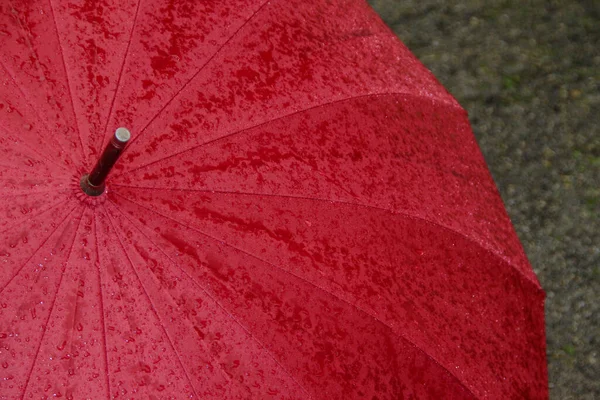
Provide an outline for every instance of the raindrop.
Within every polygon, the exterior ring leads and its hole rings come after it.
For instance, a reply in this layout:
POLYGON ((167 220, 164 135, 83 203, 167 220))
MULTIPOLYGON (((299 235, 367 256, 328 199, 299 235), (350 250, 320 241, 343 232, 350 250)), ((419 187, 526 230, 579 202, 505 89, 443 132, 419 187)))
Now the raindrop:
POLYGON ((77 328, 77 330, 81 332, 83 329, 83 325, 80 323, 78 323, 77 328))
POLYGON ((2 367, 6 369, 6 367, 7 369, 9 365, 6 361, 2 363, 2 367))

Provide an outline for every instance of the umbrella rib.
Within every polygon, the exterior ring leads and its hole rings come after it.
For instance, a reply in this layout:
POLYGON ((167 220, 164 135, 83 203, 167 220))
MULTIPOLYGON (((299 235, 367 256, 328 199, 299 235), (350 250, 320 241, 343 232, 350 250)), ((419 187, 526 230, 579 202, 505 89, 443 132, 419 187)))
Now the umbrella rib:
MULTIPOLYGON (((32 149, 28 146, 24 146, 19 143, 19 147, 29 152, 38 157, 39 161, 49 163, 61 169, 61 170, 68 171, 66 167, 57 163, 52 159, 47 158, 46 156, 37 152, 36 150, 32 149)), ((43 121, 37 112, 30 104, 28 100, 26 99, 27 104, 31 107, 39 121, 41 121, 45 128, 50 132, 51 131, 47 124, 43 121)), ((4 126, 0 125, 2 132, 3 136, 7 136, 8 131, 4 126)), ((64 149, 60 143, 56 142, 60 149, 63 153, 67 154, 64 149)), ((16 83, 13 78, 13 81, 20 91, 25 96, 22 90, 16 83)), ((46 140, 42 139, 48 146, 50 144, 46 140)), ((69 159, 73 162, 73 160, 69 155, 69 159)), ((8 74, 11 78, 13 77, 9 74, 8 74)))
MULTIPOLYGON (((106 208, 103 204, 102 206, 109 222, 115 232, 115 235, 123 251, 126 256, 131 268, 139 282, 148 300, 157 319, 160 323, 163 332, 169 342, 172 349, 176 356, 196 397, 199 398, 198 394, 194 385, 192 382, 187 369, 183 363, 183 361, 179 353, 176 349, 171 338, 168 333, 149 294, 148 293, 137 271, 118 234, 112 219, 108 212, 107 213, 106 208)), ((230 379, 226 374, 223 375, 230 379)))
POLYGON ((301 389, 312 399, 312 396, 296 379, 275 357, 258 338, 255 337, 249 329, 245 326, 231 313, 214 297, 212 296, 210 292, 195 279, 178 263, 171 258, 161 246, 156 243, 147 235, 144 232, 129 216, 113 204, 113 207, 120 213, 151 243, 158 248, 161 253, 186 276, 189 278, 192 283, 202 291, 221 309, 264 350, 275 363, 280 367, 282 371, 290 377, 298 386, 301 389))
POLYGON ((103 133, 100 137, 101 142, 99 148, 101 152, 104 147, 104 142, 109 123, 114 109, 114 105, 120 88, 124 70, 129 54, 130 47, 137 22, 142 0, 138 0, 134 17, 127 45, 121 66, 116 86, 110 106, 106 121, 105 127, 103 133))
POLYGON ((94 231, 96 246, 96 260, 98 261, 97 265, 98 283, 98 292, 100 303, 100 319, 102 326, 102 334, 104 350, 105 372, 106 376, 107 394, 107 399, 110 400, 111 396, 111 389, 109 375, 110 375, 109 370, 107 336, 105 318, 105 314, 103 290, 102 275, 100 269, 100 255, 98 239, 97 210, 96 209, 93 215, 94 219, 94 231))
MULTIPOLYGON (((339 103, 347 102, 359 99, 364 99, 374 97, 384 97, 388 96, 424 99, 425 97, 408 93, 394 92, 383 92, 379 93, 372 93, 361 95, 352 96, 340 99, 329 101, 296 111, 264 121, 243 129, 228 133, 210 140, 190 147, 170 155, 132 169, 128 170, 129 173, 145 168, 169 159, 180 156, 182 154, 214 143, 223 140, 227 139, 240 134, 246 133, 256 128, 262 127, 268 124, 307 112, 339 103)), ((434 103, 451 108, 462 110, 459 106, 438 99, 426 98, 434 103)), ((140 136, 138 135, 132 142, 140 136)))
POLYGON ((64 222, 72 213, 76 209, 75 205, 69 212, 51 233, 47 237, 40 245, 37 250, 33 252, 31 256, 27 259, 2 288, 0 288, 0 292, 1 294, 27 264, 40 250, 46 243, 50 238, 60 227, 64 222))
POLYGON ((163 112, 190 84, 204 69, 227 45, 230 41, 234 39, 241 30, 263 10, 266 5, 270 3, 268 0, 263 2, 263 4, 223 43, 197 71, 188 80, 163 106, 145 125, 134 138, 130 141, 129 146, 139 138, 140 138, 145 131, 163 112))
POLYGON ((64 204, 64 200, 61 200, 47 208, 43 210, 28 216, 22 218, 16 221, 14 221, 14 223, 9 226, 4 228, 5 229, 0 230, 1 235, 16 226, 21 224, 22 221, 32 219, 30 218, 36 217, 45 213, 57 207, 62 204, 64 204))
POLYGON ((60 38, 60 34, 52 0, 48 0, 49 5, 52 13, 54 23, 61 56, 63 68, 65 74, 67 87, 69 92, 69 98, 74 121, 75 123, 75 127, 77 130, 81 153, 82 161, 85 159, 84 148, 83 142, 81 134, 81 130, 79 126, 78 120, 75 114, 75 109, 73 95, 68 72, 65 59, 63 46, 60 38))
MULTIPOLYGON (((36 353, 27 377, 23 390, 23 394, 25 394, 34 368, 38 358, 45 335, 48 330, 44 329, 43 333, 37 348, 36 353)), ((50 311, 44 325, 47 327, 54 310, 56 299, 61 288, 63 279, 66 271, 66 269, 61 272, 59 282, 53 298, 50 311)), ((68 265, 68 261, 72 253, 77 235, 82 221, 83 215, 85 208, 83 208, 76 231, 75 232, 71 246, 68 254, 66 258, 68 265)))
POLYGON ((457 382, 476 398, 475 394, 456 376, 447 368, 435 358, 425 351, 420 348, 408 338, 397 332, 390 326, 376 316, 354 304, 325 289, 303 277, 267 261, 245 250, 223 241, 196 228, 192 227, 173 218, 162 214, 150 208, 146 207, 119 194, 119 196, 145 209, 155 213, 180 225, 198 233, 219 243, 221 243, 231 248, 274 268, 299 280, 321 291, 354 308, 359 312, 371 318, 382 325, 398 338, 405 341, 409 344, 432 360, 436 364, 446 371, 451 376, 455 378, 457 382))
POLYGON ((24 196, 28 196, 33 194, 50 193, 61 193, 69 191, 71 189, 66 189, 58 191, 51 189, 34 191, 30 191, 26 189, 25 188, 23 192, 13 193, 4 192, 0 191, 0 197, 2 198, 15 197, 24 196))
MULTIPOLYGON (((28 97, 25 93, 22 87, 19 85, 14 77, 0 58, 0 64, 10 79, 21 94, 26 103, 31 109, 34 113, 37 118, 47 130, 48 132, 52 131, 48 125, 47 121, 43 120, 37 109, 33 106, 28 97)), ((62 169, 67 170, 66 167, 56 163, 51 159, 48 159, 41 154, 28 148, 31 152, 32 151, 43 159, 62 169)), ((66 152, 60 143, 56 142, 58 146, 64 153, 68 155, 72 162, 73 161, 68 152, 66 152)), ((43 139, 45 143, 49 144, 49 142, 43 139)), ((7 131, 6 129, 3 130, 7 131)))
MULTIPOLYGON (((402 210, 392 210, 385 208, 362 203, 357 203, 340 200, 303 196, 296 196, 292 195, 245 192, 215 190, 203 189, 190 189, 188 188, 182 189, 147 187, 130 186, 128 185, 115 184, 112 186, 119 187, 146 190, 150 189, 155 190, 176 191, 225 194, 239 195, 259 197, 276 197, 331 203, 359 207, 386 212, 395 215, 400 215, 434 225, 444 230, 457 234, 484 251, 498 259, 502 263, 507 265, 517 271, 521 277, 534 286, 536 291, 543 291, 537 283, 527 276, 522 273, 510 260, 505 259, 502 255, 491 249, 477 242, 477 241, 463 233, 434 221, 412 214, 402 210)), ((125 197, 115 192, 118 195, 131 201, 125 197)))

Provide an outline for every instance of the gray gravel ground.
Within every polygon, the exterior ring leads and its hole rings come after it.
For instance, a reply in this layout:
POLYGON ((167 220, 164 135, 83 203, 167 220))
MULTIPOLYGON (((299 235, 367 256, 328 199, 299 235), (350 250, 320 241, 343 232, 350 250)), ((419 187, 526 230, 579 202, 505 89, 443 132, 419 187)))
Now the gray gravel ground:
POLYGON ((546 308, 547 349, 551 399, 600 399, 600 145, 600 1, 537 0, 517 1, 485 0, 440 1, 432 0, 368 0, 392 29, 449 90, 469 113, 473 129, 523 245, 547 295, 546 308))

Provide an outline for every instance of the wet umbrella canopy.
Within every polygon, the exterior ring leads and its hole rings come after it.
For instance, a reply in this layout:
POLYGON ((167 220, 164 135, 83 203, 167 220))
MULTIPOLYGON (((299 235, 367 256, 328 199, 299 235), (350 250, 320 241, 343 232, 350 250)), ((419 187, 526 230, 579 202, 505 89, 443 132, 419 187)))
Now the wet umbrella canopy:
POLYGON ((521 248, 470 129, 466 113, 362 1, 37 0, 0 2, 0 399, 32 398, 255 399, 547 398, 543 292, 521 248))

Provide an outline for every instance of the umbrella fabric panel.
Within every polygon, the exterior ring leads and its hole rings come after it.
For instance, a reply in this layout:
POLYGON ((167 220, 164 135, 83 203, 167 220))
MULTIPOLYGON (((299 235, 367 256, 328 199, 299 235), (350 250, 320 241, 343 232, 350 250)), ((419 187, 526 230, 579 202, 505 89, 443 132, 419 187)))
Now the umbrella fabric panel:
MULTIPOLYGON (((72 203, 63 209, 59 208, 52 210, 57 217, 55 226, 48 226, 46 216, 42 214, 30 218, 27 223, 23 223, 3 234, 2 245, 9 245, 2 252, 0 311, 2 351, 0 355, 2 367, 2 381, 0 388, 3 396, 14 396, 21 395, 36 362, 43 364, 53 356, 53 352, 40 354, 39 349, 46 332, 51 312, 54 307, 57 291, 64 277, 73 246, 82 211, 72 203)), ((92 371, 86 369, 85 374, 92 371)), ((65 306, 59 303, 61 308, 65 306)))
POLYGON ((416 94, 455 104, 454 100, 398 41, 384 24, 361 2, 326 3, 316 2, 269 2, 258 12, 216 53, 163 109, 144 111, 139 103, 133 110, 126 102, 120 121, 131 122, 135 138, 128 152, 127 165, 133 168, 160 158, 165 154, 172 154, 181 151, 183 146, 198 144, 303 110, 336 101, 369 94, 395 92, 416 94))
POLYGON ((107 322, 121 318, 123 322, 111 325, 115 333, 106 337, 109 353, 109 376, 118 376, 119 387, 111 387, 111 393, 138 387, 141 393, 156 394, 165 389, 176 397, 184 392, 196 398, 231 398, 264 397, 268 394, 280 393, 285 398, 302 398, 305 394, 289 374, 280 372, 281 366, 264 352, 249 332, 232 322, 231 314, 224 312, 220 304, 195 282, 189 279, 186 272, 139 230, 131 228, 120 212, 108 205, 98 211, 98 227, 114 242, 99 253, 106 268, 103 280, 107 286, 105 306, 107 322), (134 365, 140 359, 146 362, 140 372, 149 384, 140 386, 139 380, 126 370, 120 370, 118 361, 124 354, 131 359, 120 361, 125 365, 134 365), (152 347, 137 346, 134 342, 151 343, 152 347), (112 255, 109 249, 120 249, 119 256, 112 255), (128 335, 132 340, 123 341, 128 335), (128 309, 120 311, 128 303, 128 309))
POLYGON ((4 175, 17 173, 26 175, 26 179, 35 179, 42 183, 48 178, 52 178, 52 174, 48 174, 48 169, 62 168, 68 173, 67 165, 73 165, 73 161, 66 153, 59 139, 58 141, 45 133, 49 131, 50 125, 44 122, 13 78, 10 71, 5 68, 4 58, 0 58, 0 117, 0 145, 3 151, 0 163, 4 169, 0 173, 4 175), (26 165, 29 169, 24 168, 26 165))
MULTIPOLYGON (((55 143, 51 148, 58 147, 64 152, 69 153, 69 157, 76 166, 83 163, 81 142, 72 106, 67 74, 62 56, 62 46, 56 32, 53 10, 49 2, 42 2, 14 1, 0 4, 0 29, 2 36, 0 43, 1 64, 3 73, 13 85, 9 94, 2 90, 2 103, 12 103, 13 97, 18 96, 26 100, 27 105, 38 118, 32 118, 27 124, 32 125, 41 121, 46 132, 42 137, 51 138, 55 143)), ((14 133, 27 130, 23 124, 14 133)), ((57 159, 64 163, 64 153, 57 159)), ((36 145, 39 139, 35 139, 30 145, 36 145)), ((57 156, 52 153, 51 159, 57 156)))
POLYGON ((68 103, 65 98, 61 99, 61 107, 65 109, 72 107, 75 114, 81 142, 83 160, 87 173, 99 155, 108 125, 108 118, 117 92, 125 56, 130 50, 129 45, 140 2, 133 0, 105 1, 99 0, 72 1, 28 1, 22 8, 34 12, 50 4, 56 26, 56 35, 30 38, 31 43, 44 45, 49 40, 58 40, 61 52, 55 55, 59 58, 53 62, 53 66, 47 65, 45 70, 60 67, 63 61, 67 74, 72 104, 68 103))
POLYGON ((182 1, 171 1, 155 0, 141 2, 131 37, 130 46, 123 67, 123 74, 109 123, 116 123, 129 126, 134 135, 138 134, 148 122, 179 94, 214 57, 223 48, 227 47, 231 38, 236 37, 239 30, 246 25, 268 2, 255 0, 203 1, 190 0, 182 1))
POLYGON ((197 145, 190 143, 187 150, 127 171, 114 179, 115 185, 253 193, 269 195, 274 194, 336 200, 367 205, 418 217, 457 231, 504 258, 528 279, 539 285, 528 263, 471 132, 465 115, 450 105, 404 95, 364 97, 326 104, 197 145))
POLYGON ((106 129, 118 120, 120 125, 127 124, 134 133, 141 113, 158 112, 166 100, 174 96, 193 75, 260 6, 259 2, 243 1, 214 2, 196 1, 112 1, 65 2, 55 5, 59 35, 64 43, 64 51, 74 95, 73 103, 79 117, 81 129, 92 133, 85 152, 89 159, 93 157, 106 133, 106 129), (133 120, 126 116, 130 114, 137 115, 133 120))
MULTIPOLYGON (((115 202, 141 226, 146 225, 173 257, 184 260, 198 280, 210 282, 210 287, 231 306, 231 312, 252 313, 243 308, 254 279, 263 267, 289 285, 297 281, 310 284, 306 292, 318 288, 329 294, 330 307, 341 303, 355 305, 369 320, 374 319, 421 349, 460 379, 472 392, 481 397, 500 398, 518 396, 518 391, 541 390, 545 369, 532 367, 542 365, 533 361, 543 359, 543 293, 495 255, 476 246, 462 236, 434 225, 402 216, 392 216, 381 210, 350 204, 275 196, 268 198, 252 195, 183 191, 175 194, 158 190, 144 194, 131 188, 114 193, 115 202), (227 251, 216 252, 212 242, 238 249, 242 258, 255 258, 263 263, 244 273, 246 266, 257 262, 218 259, 227 251), (164 218, 150 220, 142 214, 155 211, 164 218), (494 383, 496 376, 502 376, 507 379, 494 383)), ((248 315, 248 325, 253 332, 260 331, 253 318, 261 318, 266 333, 276 329, 278 311, 270 310, 260 317, 248 315)), ((262 288, 260 293, 283 293, 279 290, 262 288)), ((271 307, 258 301, 253 307, 271 307)), ((303 347, 313 339, 303 338, 303 347)))
MULTIPOLYGON (((152 271, 163 287, 168 285, 172 298, 180 306, 170 313, 176 315, 172 324, 164 324, 169 331, 174 324, 193 325, 180 331, 197 335, 217 359, 225 359, 220 366, 233 378, 230 384, 234 395, 240 390, 249 392, 255 398, 269 394, 286 397, 289 391, 280 392, 271 382, 281 376, 292 376, 301 390, 297 398, 317 397, 321 398, 368 397, 392 398, 398 396, 442 396, 446 394, 455 398, 469 398, 473 396, 454 376, 409 342, 401 339, 384 324, 301 277, 297 277, 241 249, 237 250, 221 240, 207 236, 193 227, 175 224, 168 218, 155 220, 148 224, 140 223, 137 206, 124 200, 107 207, 108 212, 129 245, 149 239, 168 256, 169 261, 163 263, 153 257, 145 258, 139 266, 143 268, 150 262, 159 269, 152 271), (248 367, 238 358, 247 351, 248 341, 257 343, 266 357, 275 359, 281 367, 271 369, 261 386, 247 387, 248 383, 238 379, 248 367), (252 332, 252 337, 228 350, 225 337, 232 328, 252 332), (218 303, 224 318, 207 320, 200 317, 206 301, 218 303), (174 268, 186 272, 178 279, 170 274, 174 268), (181 287, 187 284, 201 288, 187 293, 181 287), (140 233, 145 239, 137 239, 140 233)), ((151 274, 142 268, 140 274, 151 274)), ((189 363, 190 369, 198 364, 189 363)))

